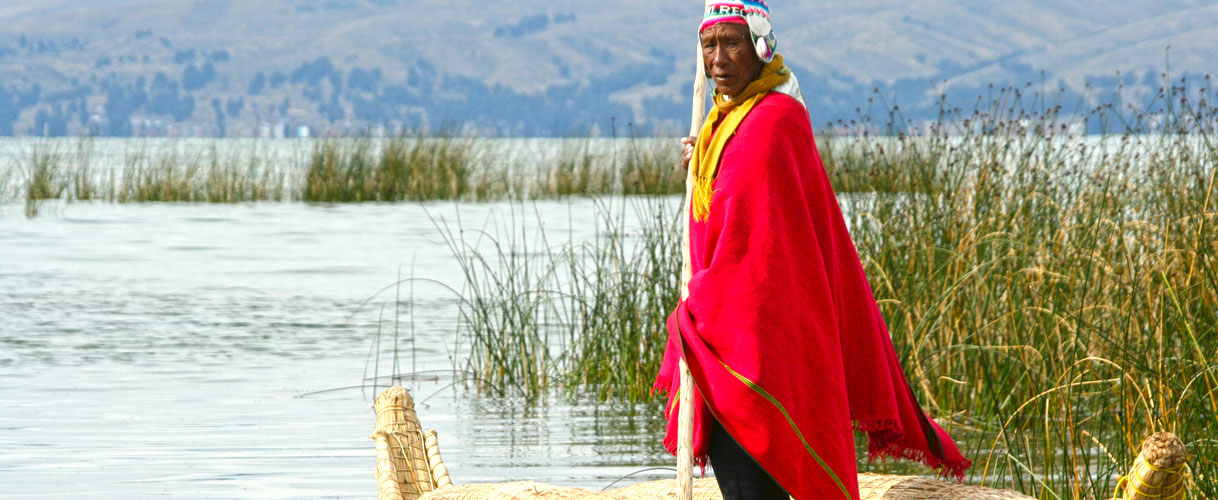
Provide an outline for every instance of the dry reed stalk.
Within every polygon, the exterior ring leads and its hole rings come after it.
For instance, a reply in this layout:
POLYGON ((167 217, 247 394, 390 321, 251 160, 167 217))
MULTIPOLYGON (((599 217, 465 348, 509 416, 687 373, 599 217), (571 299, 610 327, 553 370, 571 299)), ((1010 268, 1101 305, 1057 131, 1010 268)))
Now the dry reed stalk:
POLYGON ((1122 477, 1118 482, 1116 498, 1120 500, 1180 500, 1184 498, 1186 488, 1185 479, 1185 472, 1187 457, 1187 451, 1182 441, 1170 432, 1157 432, 1146 439, 1143 443, 1141 450, 1128 475, 1122 477))
POLYGON ((431 477, 437 489, 453 485, 446 466, 443 461, 439 451, 438 440, 437 434, 435 430, 428 430, 425 436, 425 443, 427 460, 430 466, 431 477))
POLYGON ((373 436, 376 442, 376 472, 379 495, 380 500, 401 500, 403 496, 398 480, 397 469, 394 462, 393 451, 390 445, 388 434, 384 432, 377 432, 373 436))

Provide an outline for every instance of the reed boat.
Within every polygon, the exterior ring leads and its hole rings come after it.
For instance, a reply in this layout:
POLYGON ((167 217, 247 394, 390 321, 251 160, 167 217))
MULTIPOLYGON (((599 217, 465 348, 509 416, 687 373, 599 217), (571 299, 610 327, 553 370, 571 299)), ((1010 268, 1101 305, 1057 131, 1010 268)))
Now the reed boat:
MULTIPOLYGON (((523 481, 454 485, 440 454, 437 433, 433 430, 424 431, 408 390, 394 386, 382 392, 375 401, 376 430, 372 437, 376 443, 376 478, 381 500, 642 500, 679 498, 677 478, 646 482, 602 492, 523 481)), ((1115 500, 1184 500, 1187 451, 1182 441, 1172 433, 1160 432, 1146 438, 1128 474, 1119 480, 1115 500)), ((862 473, 858 475, 861 500, 1016 500, 1033 498, 1018 492, 953 483, 919 476, 862 473)), ((693 479, 692 498, 696 500, 722 500, 715 478, 693 479)))

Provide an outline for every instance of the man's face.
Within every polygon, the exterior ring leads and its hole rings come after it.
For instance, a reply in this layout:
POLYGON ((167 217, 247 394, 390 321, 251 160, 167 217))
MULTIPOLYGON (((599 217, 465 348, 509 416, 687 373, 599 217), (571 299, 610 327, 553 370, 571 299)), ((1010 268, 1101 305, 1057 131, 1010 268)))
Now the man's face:
POLYGON ((763 65, 757 54, 746 26, 739 24, 722 22, 706 28, 700 36, 706 73, 713 81, 718 93, 731 97, 736 96, 751 82, 757 78, 763 65))

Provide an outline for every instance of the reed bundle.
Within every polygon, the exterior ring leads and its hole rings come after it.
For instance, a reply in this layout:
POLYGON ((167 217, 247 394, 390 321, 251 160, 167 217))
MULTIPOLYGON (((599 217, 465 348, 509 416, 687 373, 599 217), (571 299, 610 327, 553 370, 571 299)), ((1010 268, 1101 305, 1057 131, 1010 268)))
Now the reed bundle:
POLYGON ((1143 443, 1140 451, 1129 473, 1120 479, 1115 496, 1117 500, 1183 500, 1186 489, 1186 473, 1187 451, 1185 445, 1177 436, 1168 432, 1158 432, 1147 438, 1143 443))
MULTIPOLYGON (((433 478, 433 468, 429 462, 425 436, 415 411, 412 397, 402 387, 392 387, 379 394, 374 407, 376 414, 376 431, 371 438, 376 441, 377 457, 377 479, 381 499, 414 500, 435 489, 437 482, 433 478)), ((447 470, 441 466, 436 468, 434 472, 442 472, 442 477, 447 478, 447 470)), ((438 444, 434 455, 439 461, 438 444)))

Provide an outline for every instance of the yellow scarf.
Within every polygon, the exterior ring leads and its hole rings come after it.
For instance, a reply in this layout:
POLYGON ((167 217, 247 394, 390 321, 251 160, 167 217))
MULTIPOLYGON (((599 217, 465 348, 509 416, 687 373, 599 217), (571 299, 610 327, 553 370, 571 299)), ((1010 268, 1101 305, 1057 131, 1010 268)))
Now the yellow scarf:
POLYGON ((757 79, 751 82, 736 96, 729 100, 716 92, 712 97, 714 104, 697 137, 696 153, 691 161, 690 168, 695 179, 691 207, 695 221, 702 222, 708 217, 712 196, 712 184, 718 173, 720 157, 726 143, 734 134, 739 125, 758 101, 774 88, 786 82, 790 77, 790 70, 783 65, 782 55, 776 54, 772 60, 764 66, 757 79), (717 130, 713 128, 721 116, 722 121, 717 130))

